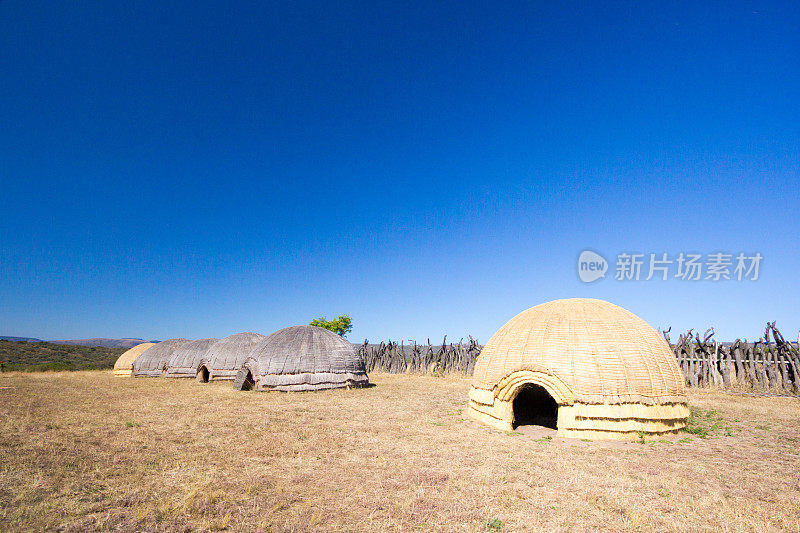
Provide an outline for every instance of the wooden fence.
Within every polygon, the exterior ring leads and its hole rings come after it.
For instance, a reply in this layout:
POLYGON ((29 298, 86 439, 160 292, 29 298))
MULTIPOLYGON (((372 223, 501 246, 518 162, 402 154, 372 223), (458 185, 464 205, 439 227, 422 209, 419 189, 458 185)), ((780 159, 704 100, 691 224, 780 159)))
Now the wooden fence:
POLYGON ((378 371, 393 373, 400 373, 409 372, 443 374, 456 373, 466 375, 472 375, 477 357, 480 353, 482 347, 470 336, 466 342, 462 339, 457 343, 447 344, 446 335, 441 345, 432 345, 429 339, 426 345, 420 345, 413 341, 409 344, 392 342, 376 344, 371 344, 366 340, 357 347, 366 364, 367 372, 378 371))
MULTIPOLYGON (((767 323, 764 337, 753 343, 739 339, 732 343, 722 343, 715 341, 713 328, 706 331, 702 337, 691 330, 681 335, 675 344, 670 343, 685 377, 687 386, 700 387, 716 386, 721 387, 742 386, 759 390, 800 395, 800 355, 796 346, 786 341, 773 323, 767 323)), ((663 334, 669 343, 669 330, 663 334)))
MULTIPOLYGON (((681 335, 676 343, 670 342, 669 331, 662 333, 672 348, 689 387, 738 387, 784 394, 800 395, 800 356, 796 345, 786 341, 773 322, 767 324, 764 337, 753 343, 738 339, 732 343, 722 343, 715 341, 713 329, 707 330, 703 336, 691 330, 681 335)), ((365 361, 367 372, 450 374, 472 375, 476 360, 482 348, 472 337, 448 344, 446 337, 440 345, 432 345, 429 339, 426 344, 388 342, 372 345, 366 340, 356 348, 365 361)))

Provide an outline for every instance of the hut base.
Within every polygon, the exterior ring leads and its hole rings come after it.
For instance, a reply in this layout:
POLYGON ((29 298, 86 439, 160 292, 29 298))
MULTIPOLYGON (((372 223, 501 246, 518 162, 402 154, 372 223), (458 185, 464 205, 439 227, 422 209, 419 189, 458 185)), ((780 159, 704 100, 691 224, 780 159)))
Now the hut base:
POLYGON ((133 373, 132 369, 114 369, 113 373, 115 377, 132 377, 133 373))
POLYGON ((241 368, 234 381, 234 389, 239 390, 251 390, 292 392, 293 391, 308 391, 347 388, 360 388, 367 387, 369 383, 367 375, 363 373, 312 373, 269 375, 258 376, 254 379, 251 367, 248 365, 241 368))
POLYGON ((334 382, 311 384, 306 383, 289 385, 281 385, 269 387, 259 386, 257 390, 272 391, 281 391, 285 392, 298 391, 308 391, 332 389, 351 388, 364 388, 370 384, 366 381, 356 381, 349 380, 342 382, 334 382))
POLYGON ((138 378, 143 377, 154 377, 152 378, 164 377, 165 374, 163 370, 148 370, 146 371, 132 372, 132 377, 138 378))
MULTIPOLYGON (((685 403, 667 403, 650 405, 641 403, 595 404, 576 402, 566 405, 559 402, 557 420, 557 435, 561 437, 597 440, 633 440, 639 438, 641 434, 652 435, 678 434, 685 426, 689 410, 685 403)), ((496 398, 491 391, 473 388, 470 393, 468 413, 471 417, 494 428, 505 431, 514 431, 514 417, 513 398, 505 399, 496 398)))
POLYGON ((306 391, 339 388, 354 388, 367 386, 369 382, 366 373, 344 373, 319 372, 315 373, 284 374, 276 375, 268 374, 259 376, 256 382, 256 388, 260 390, 293 391, 306 391))
POLYGON ((196 374, 196 370, 188 368, 170 368, 165 375, 165 377, 170 378, 195 378, 196 374))
POLYGON ((218 370, 210 369, 209 381, 230 381, 235 380, 237 374, 237 370, 218 370))

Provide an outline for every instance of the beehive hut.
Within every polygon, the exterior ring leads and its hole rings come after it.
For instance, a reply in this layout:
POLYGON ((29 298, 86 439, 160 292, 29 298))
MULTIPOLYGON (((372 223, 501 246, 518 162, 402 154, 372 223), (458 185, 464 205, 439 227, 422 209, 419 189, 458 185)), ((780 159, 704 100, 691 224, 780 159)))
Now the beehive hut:
POLYGON ((160 342, 149 348, 136 358, 133 364, 133 377, 159 377, 165 375, 168 363, 176 349, 184 344, 191 342, 190 340, 182 338, 175 338, 160 342))
POLYGON ((364 362, 349 342, 331 331, 316 326, 293 326, 275 332, 256 345, 240 370, 234 383, 234 387, 240 390, 250 389, 288 391, 300 391, 367 386, 368 380, 364 362))
POLYGON ((200 367, 198 377, 199 381, 218 380, 233 380, 255 345, 267 337, 258 333, 244 332, 228 336, 211 345, 207 351, 208 365, 200 367))
POLYGON ((201 381, 208 381, 208 361, 207 352, 211 345, 219 340, 215 338, 207 338, 192 341, 178 346, 174 351, 168 363, 167 368, 166 377, 181 378, 196 378, 201 381), (206 371, 206 375, 202 374, 206 371))
POLYGON ((488 342, 477 359, 469 399, 469 412, 472 417, 498 429, 511 430, 522 424, 544 425, 557 429, 559 436, 593 439, 626 439, 639 437, 640 432, 652 435, 675 433, 682 429, 689 413, 682 374, 668 345, 658 332, 634 314, 609 302, 591 299, 565 299, 542 304, 520 313, 504 325, 488 342))
POLYGON ((155 343, 141 343, 131 348, 122 354, 117 360, 114 365, 114 375, 118 377, 132 377, 133 368, 133 364, 137 357, 149 348, 155 345, 155 343))

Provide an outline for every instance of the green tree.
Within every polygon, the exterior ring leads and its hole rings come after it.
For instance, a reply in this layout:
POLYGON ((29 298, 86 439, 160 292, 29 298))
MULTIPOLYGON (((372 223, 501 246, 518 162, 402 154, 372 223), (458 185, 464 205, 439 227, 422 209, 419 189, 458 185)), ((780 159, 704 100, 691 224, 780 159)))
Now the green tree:
POLYGON ((344 337, 352 330, 352 320, 350 316, 346 315, 342 315, 337 318, 328 321, 325 316, 315 319, 310 322, 310 325, 324 328, 334 332, 344 337))

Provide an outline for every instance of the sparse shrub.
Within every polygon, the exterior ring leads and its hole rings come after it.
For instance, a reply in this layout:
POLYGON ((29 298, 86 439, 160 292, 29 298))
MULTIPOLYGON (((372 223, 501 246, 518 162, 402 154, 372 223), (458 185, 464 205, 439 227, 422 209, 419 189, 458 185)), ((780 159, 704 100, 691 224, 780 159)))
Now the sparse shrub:
POLYGON ((485 524, 485 529, 492 531, 500 531, 505 529, 504 523, 502 521, 499 517, 488 518, 485 524))

